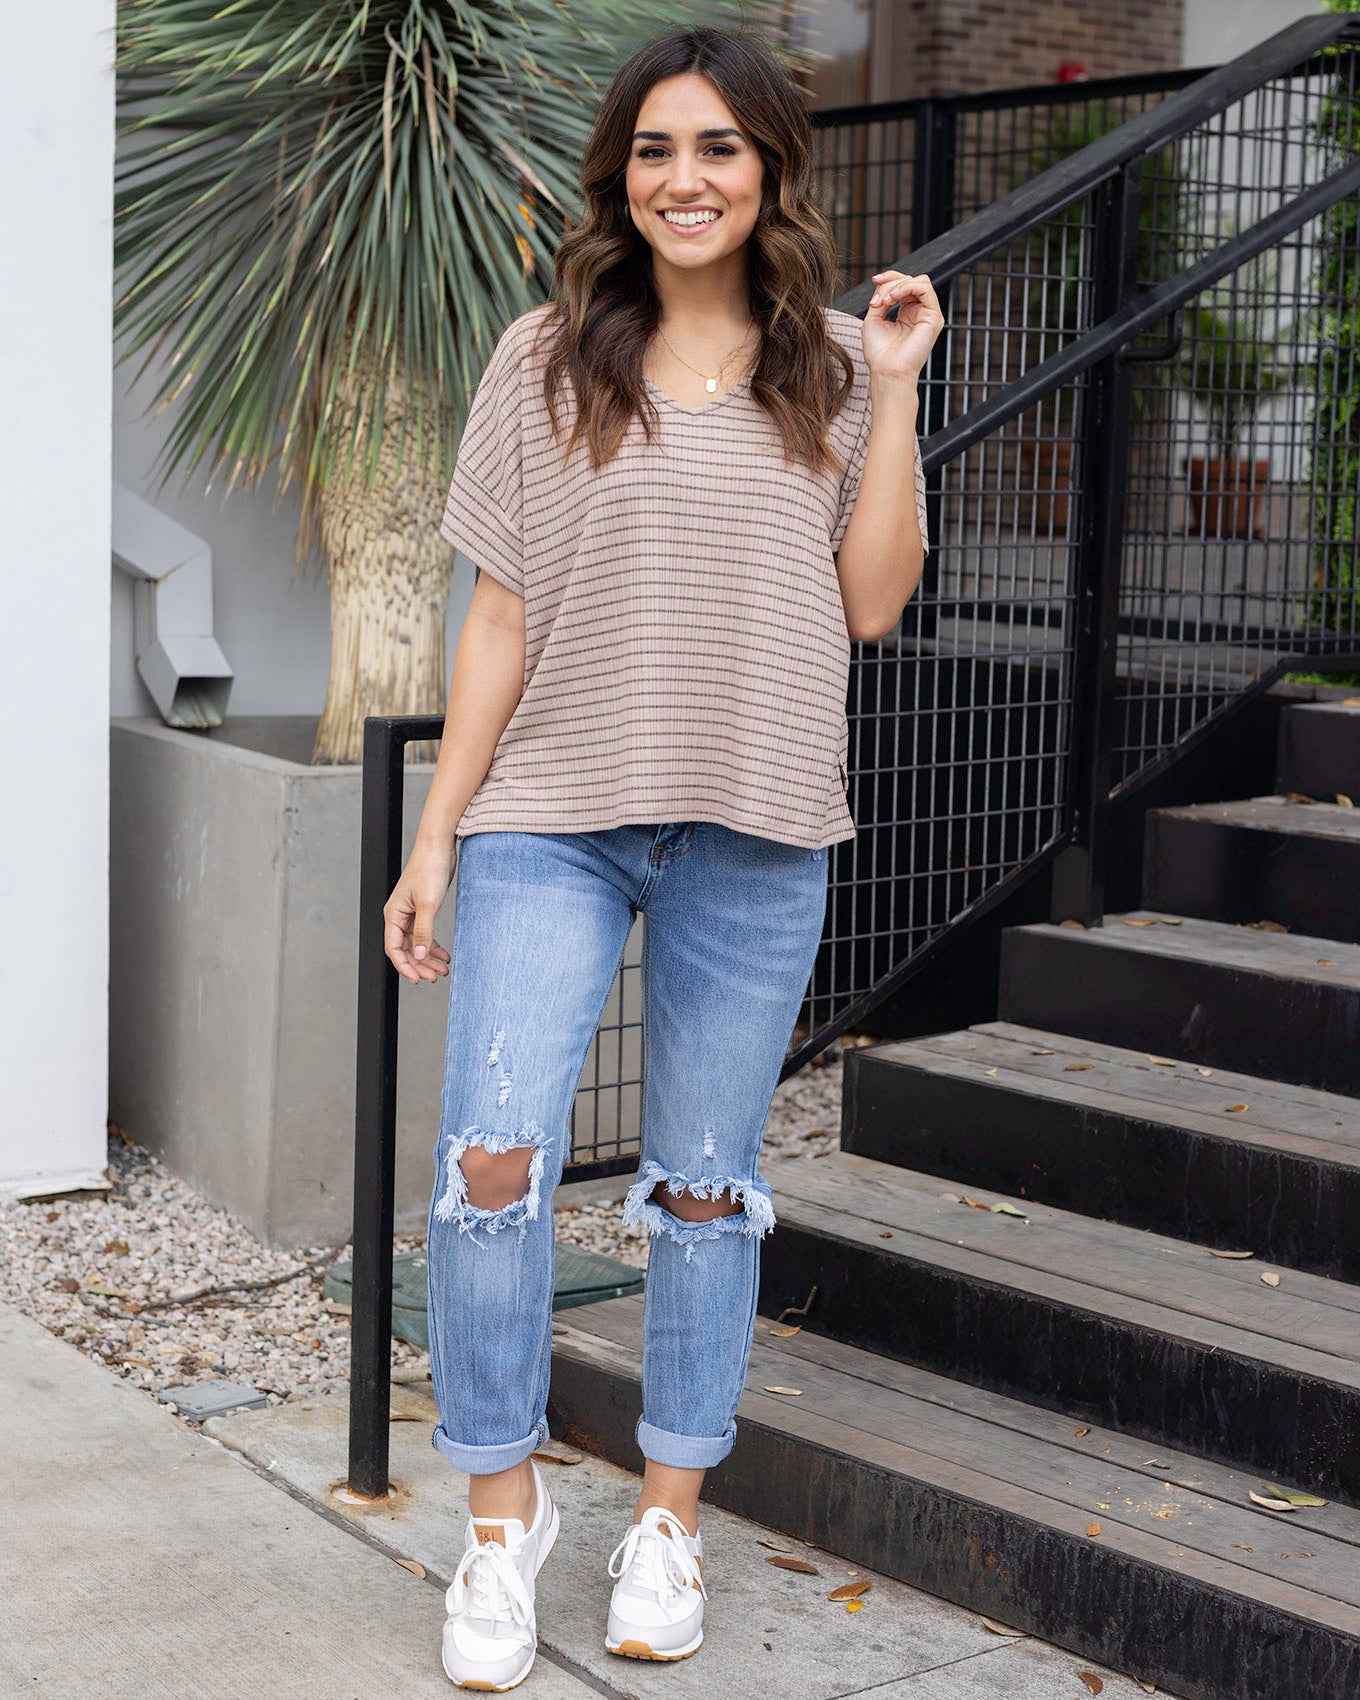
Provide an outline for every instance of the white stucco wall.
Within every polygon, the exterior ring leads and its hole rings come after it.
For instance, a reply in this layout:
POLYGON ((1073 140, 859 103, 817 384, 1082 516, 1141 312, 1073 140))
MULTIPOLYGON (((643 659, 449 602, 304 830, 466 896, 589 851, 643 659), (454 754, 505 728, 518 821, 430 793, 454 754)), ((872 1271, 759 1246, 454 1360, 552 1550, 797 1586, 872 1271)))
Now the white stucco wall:
POLYGON ((111 204, 115 0, 51 0, 9 10, 0 73, 0 147, 5 163, 0 199, 0 485, 5 523, 0 530, 0 775, 0 1188, 23 1191, 57 1190, 100 1180, 106 1151, 108 951, 108 803, 111 204))

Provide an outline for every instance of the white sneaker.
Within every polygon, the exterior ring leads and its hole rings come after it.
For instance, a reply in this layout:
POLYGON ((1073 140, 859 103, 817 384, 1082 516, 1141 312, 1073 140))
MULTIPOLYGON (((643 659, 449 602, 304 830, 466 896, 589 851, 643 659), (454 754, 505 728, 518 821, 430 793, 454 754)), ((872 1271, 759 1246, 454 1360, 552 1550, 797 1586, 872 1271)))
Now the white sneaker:
POLYGON ((536 1654, 535 1578, 557 1538, 560 1520, 537 1465, 531 1462, 536 1494, 536 1511, 527 1531, 521 1519, 468 1518, 464 1557, 446 1593, 447 1616, 443 1633, 442 1660, 445 1673, 457 1687, 499 1693, 521 1684, 531 1668, 536 1654))
POLYGON ((610 1556, 608 1573, 617 1579, 609 1608, 606 1650, 628 1657, 659 1660, 677 1660, 695 1652, 703 1640, 702 1622, 706 1592, 701 1573, 702 1547, 700 1535, 690 1536, 683 1523, 668 1510, 651 1505, 610 1556))

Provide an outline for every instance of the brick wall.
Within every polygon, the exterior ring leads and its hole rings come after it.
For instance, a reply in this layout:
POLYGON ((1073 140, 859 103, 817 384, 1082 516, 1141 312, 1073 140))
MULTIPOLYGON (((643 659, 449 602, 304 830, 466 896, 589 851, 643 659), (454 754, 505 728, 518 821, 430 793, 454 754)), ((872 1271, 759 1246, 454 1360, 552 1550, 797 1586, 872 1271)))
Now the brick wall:
POLYGON ((1116 5, 1112 0, 874 0, 868 100, 970 92, 1056 80, 1059 64, 1070 59, 1083 63, 1092 79, 1174 68, 1181 66, 1184 0, 1142 0, 1138 6, 1116 5))

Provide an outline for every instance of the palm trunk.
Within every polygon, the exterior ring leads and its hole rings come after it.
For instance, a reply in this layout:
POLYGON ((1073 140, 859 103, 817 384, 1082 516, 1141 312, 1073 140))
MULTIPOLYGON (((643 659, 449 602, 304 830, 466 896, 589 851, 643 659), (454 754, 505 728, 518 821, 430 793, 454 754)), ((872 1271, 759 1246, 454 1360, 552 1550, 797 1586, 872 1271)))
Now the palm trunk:
MULTIPOLYGON (((365 489, 361 476, 320 490, 317 499, 320 539, 327 565, 331 599, 331 654, 327 690, 312 757, 313 764, 349 764, 361 761, 364 716, 379 714, 443 714, 447 702, 446 621, 453 551, 438 533, 448 474, 430 444, 450 442, 448 427, 432 430, 432 421, 444 418, 428 404, 422 422, 426 451, 423 465, 416 463, 414 433, 409 434, 400 468, 396 451, 406 397, 400 385, 384 378, 386 410, 379 467, 371 488, 365 489)), ((360 369, 353 380, 340 383, 333 428, 343 442, 349 435, 353 409, 375 381, 360 369)), ((437 758, 438 742, 424 739, 406 745, 407 761, 431 761, 437 758)))

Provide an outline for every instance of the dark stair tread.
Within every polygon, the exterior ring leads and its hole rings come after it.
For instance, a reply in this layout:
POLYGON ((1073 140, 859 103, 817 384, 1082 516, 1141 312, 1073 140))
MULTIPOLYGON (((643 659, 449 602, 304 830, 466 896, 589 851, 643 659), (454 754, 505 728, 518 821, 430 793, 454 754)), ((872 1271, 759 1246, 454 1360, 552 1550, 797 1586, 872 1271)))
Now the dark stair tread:
MULTIPOLYGON (((1360 1633, 1360 1511, 1337 1503, 1284 1515, 1253 1506, 1247 1495, 1263 1486, 1260 1477, 1094 1425, 1078 1438, 1079 1420, 806 1332, 790 1338, 773 1338, 773 1320, 760 1316, 738 1419, 822 1450, 849 1455, 872 1470, 905 1476, 1082 1541, 1092 1520, 1101 1523, 1100 1546, 1129 1560, 1156 1565, 1352 1636, 1360 1633), (765 1392, 772 1385, 797 1386, 797 1398, 765 1392)), ((578 1309, 554 1323, 554 1352, 635 1383, 642 1330, 642 1300, 616 1299, 578 1309)))
POLYGON ((780 1222, 865 1246, 879 1255, 905 1256, 1005 1288, 1258 1361, 1351 1389, 1360 1388, 1360 1286, 1282 1266, 1278 1288, 1260 1281, 1264 1259, 1221 1259, 1199 1244, 986 1190, 982 1203, 1009 1202, 1026 1211, 1030 1225, 1005 1213, 974 1209, 943 1197, 960 1184, 842 1151, 817 1159, 769 1157, 764 1164, 780 1222))
POLYGON ((1172 1058, 1173 1067, 1152 1061, 1148 1053, 1016 1023, 999 1021, 867 1047, 860 1056, 1051 1099, 1070 1099, 1203 1133, 1331 1162, 1360 1166, 1360 1105, 1348 1095, 1274 1081, 1220 1067, 1202 1075, 1199 1065, 1172 1058), (1246 1102, 1246 1112, 1228 1111, 1228 1105, 1246 1102), (1070 1069, 1073 1062, 1091 1064, 1088 1068, 1070 1069))
POLYGON ((1291 803, 1282 795, 1269 795, 1257 798, 1165 807, 1155 811, 1159 816, 1257 831, 1311 836, 1360 844, 1360 809, 1344 806, 1323 797, 1309 804, 1291 803))
POLYGON ((1057 935, 1094 948, 1138 952, 1175 960, 1190 960, 1274 977, 1360 991, 1360 944, 1294 933, 1278 933, 1242 925, 1191 917, 1168 916, 1165 912, 1137 909, 1105 916, 1104 925, 1090 928, 1066 928, 1054 923, 1029 923, 1009 929, 1010 933, 1057 935), (1133 926, 1131 922, 1161 923, 1133 926))

